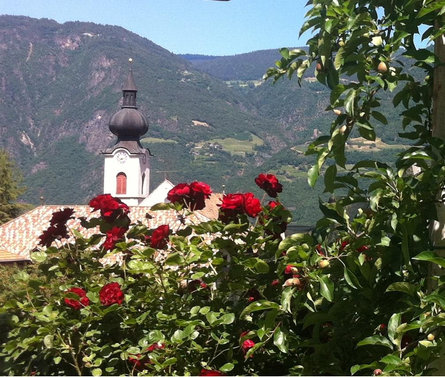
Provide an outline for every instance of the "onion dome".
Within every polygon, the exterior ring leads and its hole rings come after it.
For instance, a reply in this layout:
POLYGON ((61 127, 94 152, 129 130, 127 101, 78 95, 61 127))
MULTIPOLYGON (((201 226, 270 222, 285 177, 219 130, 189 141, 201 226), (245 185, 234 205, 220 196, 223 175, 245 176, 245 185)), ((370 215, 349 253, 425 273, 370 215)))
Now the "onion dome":
POLYGON ((139 141, 139 138, 148 131, 148 123, 143 114, 137 110, 136 99, 137 90, 134 81, 132 69, 130 69, 128 77, 122 91, 123 93, 123 102, 120 110, 112 116, 109 125, 110 131, 118 137, 118 141, 139 141))

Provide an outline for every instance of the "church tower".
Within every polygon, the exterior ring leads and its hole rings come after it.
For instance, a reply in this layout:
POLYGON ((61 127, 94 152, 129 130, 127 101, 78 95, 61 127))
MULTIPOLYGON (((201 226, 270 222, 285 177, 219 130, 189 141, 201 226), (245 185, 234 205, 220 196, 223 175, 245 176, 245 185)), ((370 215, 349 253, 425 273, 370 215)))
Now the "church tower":
POLYGON ((136 102, 136 98, 137 90, 134 81, 132 69, 130 69, 126 82, 123 88, 123 99, 121 109, 112 116, 109 123, 109 130, 118 137, 115 145, 103 152, 104 156, 104 192, 119 198, 128 205, 133 206, 139 205, 149 194, 150 164, 150 152, 141 146, 140 137, 148 131, 148 123, 142 113, 137 109, 136 102))

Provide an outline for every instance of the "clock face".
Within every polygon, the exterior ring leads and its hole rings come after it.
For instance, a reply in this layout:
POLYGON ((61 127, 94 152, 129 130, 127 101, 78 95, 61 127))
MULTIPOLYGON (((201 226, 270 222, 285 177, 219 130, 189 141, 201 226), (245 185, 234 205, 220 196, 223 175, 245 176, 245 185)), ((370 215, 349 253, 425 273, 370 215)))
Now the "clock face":
POLYGON ((128 154, 127 153, 123 151, 120 151, 116 153, 115 157, 120 163, 124 163, 127 159, 128 158, 128 154))

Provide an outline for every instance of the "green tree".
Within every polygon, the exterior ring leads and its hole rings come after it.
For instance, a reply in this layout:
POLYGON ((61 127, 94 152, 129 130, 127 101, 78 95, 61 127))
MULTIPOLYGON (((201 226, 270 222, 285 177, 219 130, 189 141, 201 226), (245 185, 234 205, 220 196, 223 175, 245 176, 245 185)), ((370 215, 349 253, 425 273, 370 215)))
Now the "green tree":
POLYGON ((21 180, 21 175, 15 165, 6 151, 0 149, 0 224, 4 223, 18 216, 27 206, 17 202, 18 197, 26 190, 20 186, 21 180))
MULTIPOLYGON (((436 221, 440 215, 436 210, 443 208, 443 198, 439 194, 444 186, 445 92, 442 84, 445 77, 444 15, 445 1, 428 1, 359 0, 345 1, 313 0, 308 2, 309 9, 300 35, 311 29, 312 35, 308 42, 308 50, 281 49, 282 59, 265 75, 276 80, 284 76, 296 76, 302 85, 306 71, 314 69, 317 80, 331 90, 330 105, 326 110, 335 112, 338 117, 332 122, 329 135, 323 135, 309 146, 307 154, 316 156, 316 161, 308 175, 309 185, 314 186, 320 175, 324 176, 325 192, 337 193, 337 202, 319 204, 325 216, 318 222, 316 232, 320 242, 331 245, 334 238, 354 242, 366 240, 367 248, 377 253, 377 262, 392 260, 388 273, 402 276, 400 284, 413 284, 421 295, 427 295, 434 285, 427 284, 422 264, 418 260, 428 260, 440 266, 444 259, 439 258, 433 248, 443 247, 443 223, 436 221), (376 139, 376 122, 387 126, 391 111, 400 114, 400 135, 406 139, 409 149, 398 155, 395 168, 375 161, 360 161, 352 165, 348 164, 348 138, 359 136, 372 141, 376 139), (386 114, 383 109, 391 96, 392 107, 386 114), (361 209, 353 211, 351 207, 357 203, 361 209), (428 41, 434 45, 434 49, 424 46, 428 41)), ((352 373, 375 366, 381 366, 387 374, 395 371, 391 362, 385 357, 377 363, 351 367, 352 373)), ((412 360, 414 342, 404 347, 399 342, 397 358, 412 360)), ((430 272, 431 281, 440 281, 433 294, 443 295, 438 270, 433 268, 430 272)), ((382 293, 394 290, 390 281, 379 294, 376 285, 372 288, 379 301, 388 298, 382 293)), ((397 332, 403 337, 401 328, 409 325, 398 322, 397 332)), ((357 344, 379 344, 369 338, 357 344)), ((436 316, 444 308, 443 303, 437 305, 436 316)), ((390 276, 381 275, 381 282, 390 276)), ((403 316, 411 309, 405 308, 403 316)), ((396 339, 392 333, 390 340, 396 339)))

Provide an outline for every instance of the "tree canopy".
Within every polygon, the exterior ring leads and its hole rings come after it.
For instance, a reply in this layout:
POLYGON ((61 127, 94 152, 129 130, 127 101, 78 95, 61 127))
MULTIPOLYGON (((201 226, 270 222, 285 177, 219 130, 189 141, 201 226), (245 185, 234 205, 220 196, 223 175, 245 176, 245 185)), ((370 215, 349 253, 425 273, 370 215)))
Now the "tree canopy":
POLYGON ((23 204, 17 203, 18 197, 24 192, 24 188, 20 186, 21 176, 18 170, 6 150, 0 149, 0 224, 4 223, 18 216, 21 212, 25 208, 23 204))

